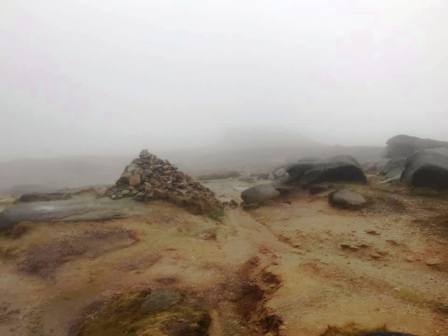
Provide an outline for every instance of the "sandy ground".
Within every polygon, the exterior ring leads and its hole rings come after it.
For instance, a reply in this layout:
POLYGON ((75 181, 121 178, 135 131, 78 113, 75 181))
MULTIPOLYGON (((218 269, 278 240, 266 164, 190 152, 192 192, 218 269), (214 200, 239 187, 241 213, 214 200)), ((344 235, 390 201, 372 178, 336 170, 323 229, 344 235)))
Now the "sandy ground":
MULTIPOLYGON (((315 196, 299 193, 254 210, 227 209, 221 219, 192 215, 183 210, 161 202, 148 203, 149 212, 143 216, 112 220, 66 223, 22 224, 25 229, 21 236, 0 238, 0 336, 44 336, 77 335, 76 326, 83 317, 87 307, 118 294, 150 288, 175 288, 202 299, 211 317, 210 336, 265 335, 322 336, 329 326, 345 327, 351 325, 367 330, 385 326, 389 329, 421 336, 446 336, 448 330, 448 200, 424 196, 413 196, 405 191, 352 186, 370 199, 372 205, 361 211, 337 210, 329 207, 326 193, 315 196)), ((209 186, 225 199, 236 198, 247 183, 230 180, 209 182, 209 186)))

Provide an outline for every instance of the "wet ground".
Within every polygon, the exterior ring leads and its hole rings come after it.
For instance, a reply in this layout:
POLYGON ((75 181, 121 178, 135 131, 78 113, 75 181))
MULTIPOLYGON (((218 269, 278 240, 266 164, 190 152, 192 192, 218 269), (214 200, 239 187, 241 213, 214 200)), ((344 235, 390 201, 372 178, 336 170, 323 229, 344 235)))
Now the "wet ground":
MULTIPOLYGON (((448 199, 412 195, 402 190, 384 190, 375 186, 352 186, 370 200, 369 207, 361 211, 337 210, 328 206, 326 192, 312 196, 302 192, 253 210, 227 209, 222 218, 194 216, 183 210, 161 202, 150 203, 124 218, 102 220, 92 217, 66 222, 40 220, 39 225, 24 222, 25 231, 13 237, 4 235, 0 240, 0 336, 60 336, 128 335, 177 336, 193 335, 227 336, 252 335, 315 336, 352 336, 387 335, 386 330, 422 336, 448 336, 448 258, 446 226, 448 222, 448 199)), ((218 195, 229 198, 237 197, 243 182, 230 179, 211 182, 218 195)), ((129 209, 133 206, 121 204, 119 209, 129 209)))

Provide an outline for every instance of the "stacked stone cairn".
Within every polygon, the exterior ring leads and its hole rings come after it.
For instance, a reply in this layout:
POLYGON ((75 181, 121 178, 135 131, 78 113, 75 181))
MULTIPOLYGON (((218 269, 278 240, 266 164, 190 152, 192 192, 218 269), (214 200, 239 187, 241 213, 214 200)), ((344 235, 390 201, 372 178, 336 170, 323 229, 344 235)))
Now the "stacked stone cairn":
POLYGON ((183 207, 196 214, 213 213, 222 209, 222 204, 216 198, 212 191, 171 165, 169 161, 163 160, 143 149, 140 154, 139 158, 133 160, 131 164, 127 166, 121 176, 113 187, 109 189, 108 194, 112 199, 131 198, 140 201, 164 200, 183 207))

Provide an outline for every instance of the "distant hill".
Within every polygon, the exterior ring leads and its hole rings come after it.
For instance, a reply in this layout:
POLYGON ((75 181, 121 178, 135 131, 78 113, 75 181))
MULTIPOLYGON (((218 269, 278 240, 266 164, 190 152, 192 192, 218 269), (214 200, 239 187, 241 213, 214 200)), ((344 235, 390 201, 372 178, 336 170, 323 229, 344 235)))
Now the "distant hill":
MULTIPOLYGON (((380 159, 384 149, 380 147, 353 147, 314 145, 302 145, 255 147, 249 146, 245 148, 223 148, 211 147, 199 149, 180 150, 156 154, 169 160, 183 170, 193 175, 215 171, 236 170, 259 172, 269 171, 276 167, 303 157, 321 157, 344 154, 352 155, 360 161, 375 161, 380 159)), ((44 159, 27 159, 8 162, 0 162, 0 194, 18 194, 35 191, 46 191, 60 188, 110 184, 114 183, 125 167, 138 153, 126 156, 101 157, 81 156, 64 158, 44 159)))
POLYGON ((16 160, 8 162, 0 162, 0 192, 18 194, 25 192, 36 191, 45 191, 59 188, 84 186, 102 184, 110 184, 114 182, 130 159, 130 157, 101 157, 77 156, 73 157, 48 159, 28 159, 16 160))
MULTIPOLYGON (((183 170, 193 175, 228 170, 234 170, 252 172, 267 172, 277 167, 297 160, 304 157, 321 157, 346 154, 353 156, 361 162, 378 160, 382 157, 384 148, 380 147, 364 147, 330 146, 314 141, 294 132, 274 128, 270 129, 244 128, 227 130, 216 142, 206 144, 201 148, 195 148, 153 153, 160 157, 169 160, 183 170)), ((63 188, 73 188, 92 185, 106 185, 113 184, 120 175, 125 167, 139 153, 130 153, 129 155, 115 156, 76 156, 63 158, 41 159, 25 159, 6 162, 0 162, 0 194, 20 194, 33 191, 45 191, 63 188)))

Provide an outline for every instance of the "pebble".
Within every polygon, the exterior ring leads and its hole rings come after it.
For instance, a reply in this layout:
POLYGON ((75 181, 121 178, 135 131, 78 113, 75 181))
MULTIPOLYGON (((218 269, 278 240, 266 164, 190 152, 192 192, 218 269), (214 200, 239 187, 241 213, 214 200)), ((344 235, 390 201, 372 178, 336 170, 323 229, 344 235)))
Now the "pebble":
POLYGON ((441 264, 442 262, 440 258, 434 257, 433 258, 429 258, 425 260, 426 265, 431 266, 437 266, 441 264))

